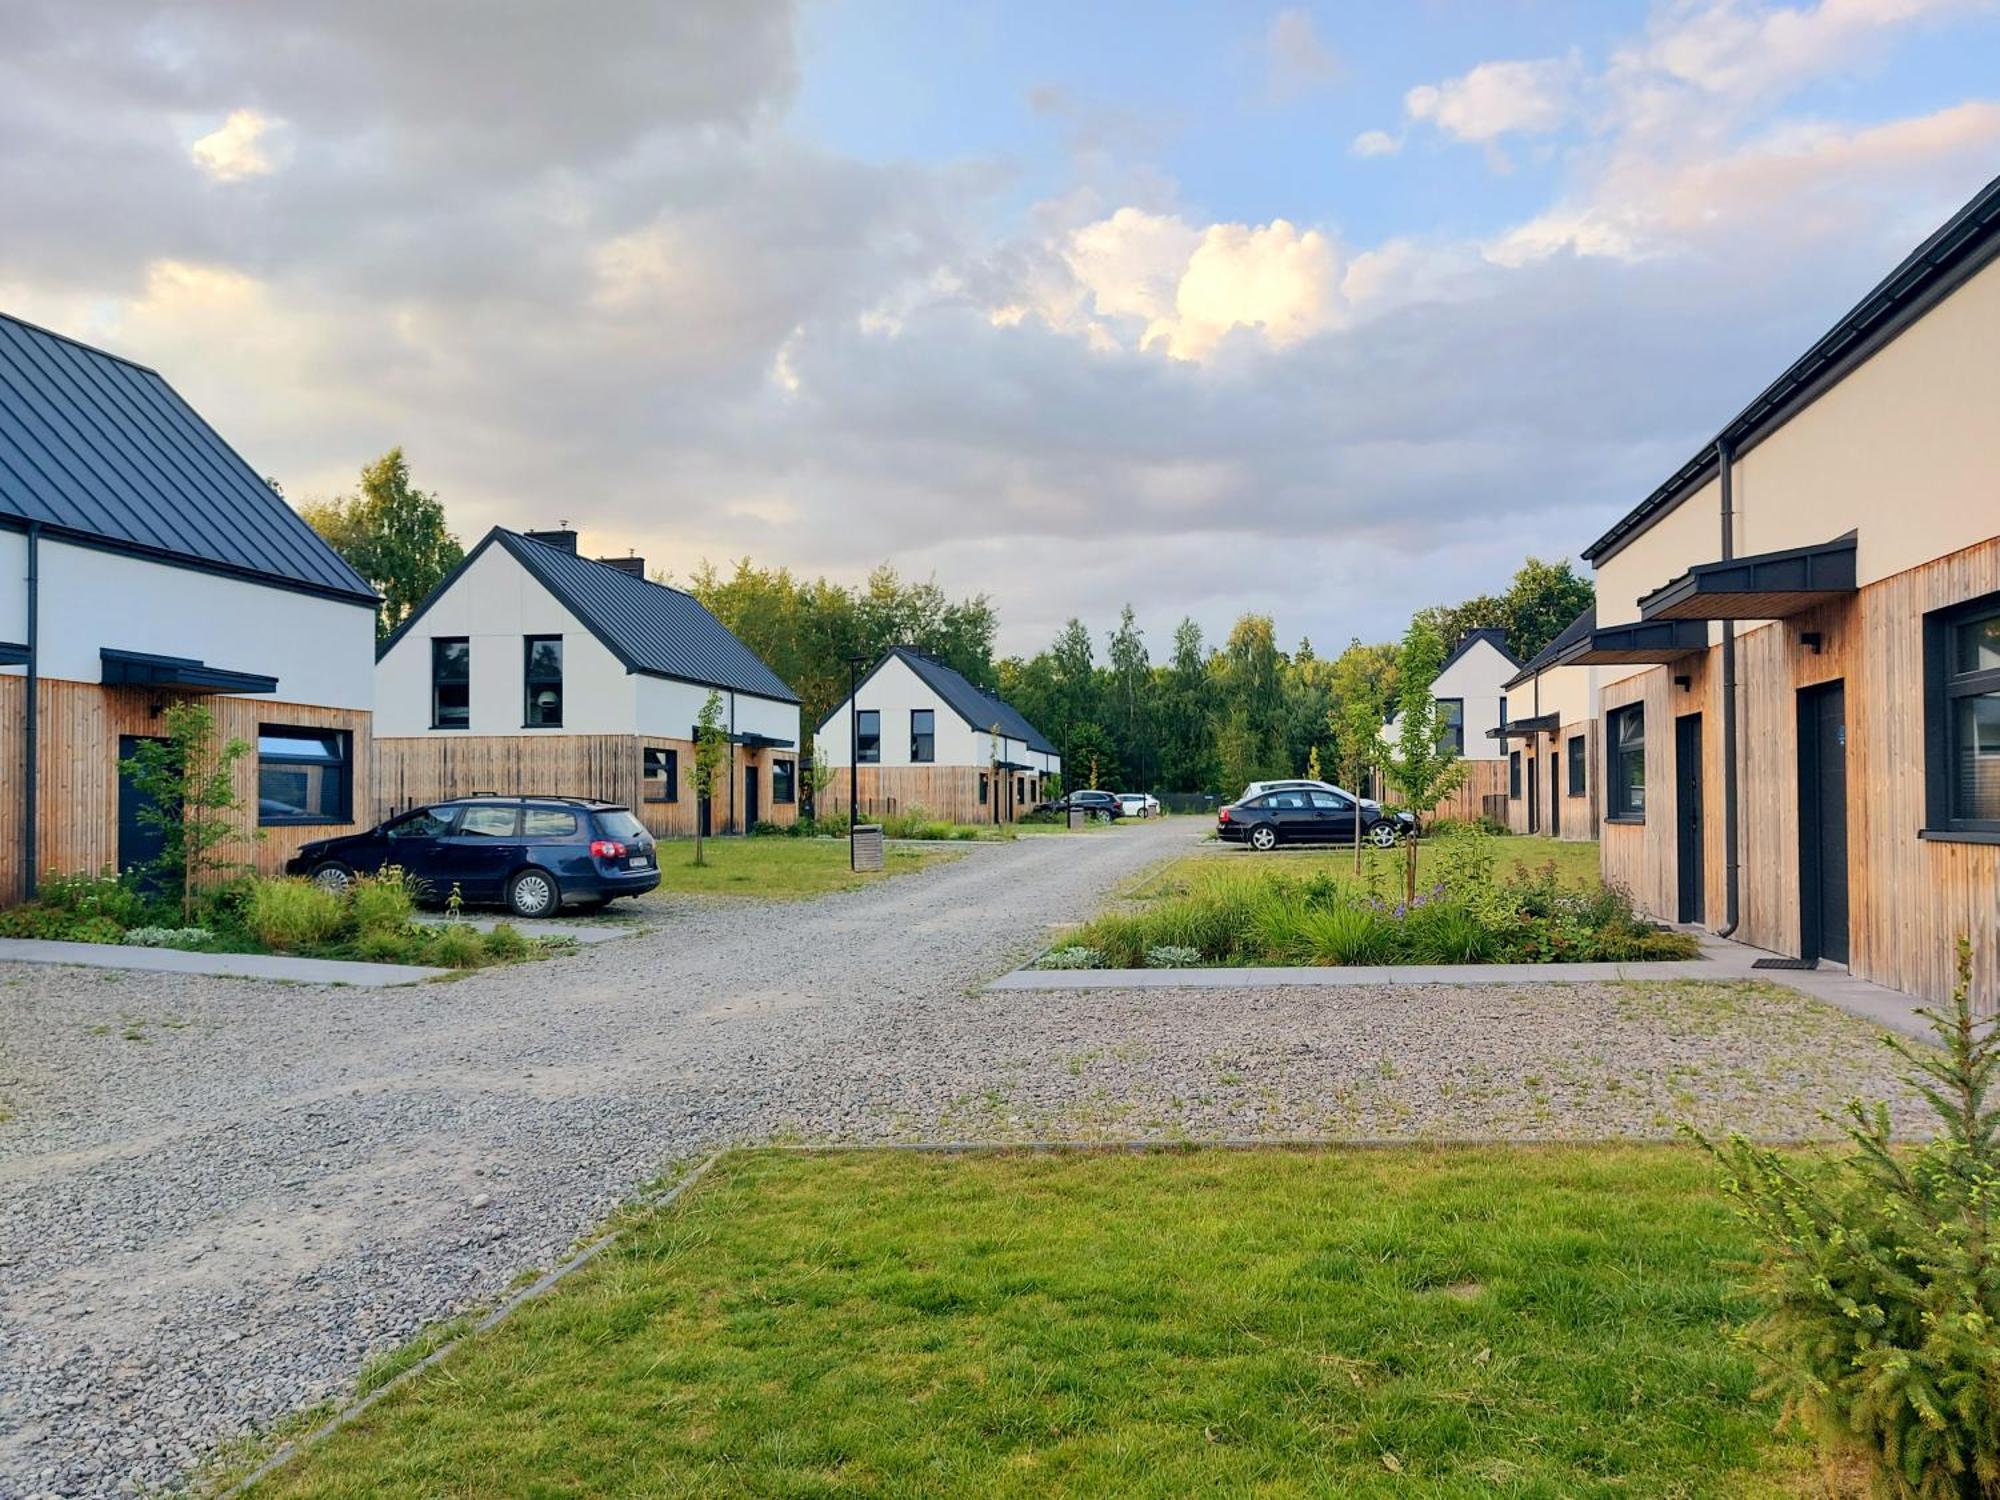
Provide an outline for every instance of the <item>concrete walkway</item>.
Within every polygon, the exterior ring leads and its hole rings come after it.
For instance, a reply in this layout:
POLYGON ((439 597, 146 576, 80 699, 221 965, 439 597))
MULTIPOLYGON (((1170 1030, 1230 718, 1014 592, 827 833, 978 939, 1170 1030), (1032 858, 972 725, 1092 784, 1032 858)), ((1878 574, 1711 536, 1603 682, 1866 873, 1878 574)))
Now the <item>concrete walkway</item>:
POLYGON ((178 949, 27 939, 0 939, 0 962, 90 967, 138 972, 230 977, 376 988, 415 984, 453 972, 439 968, 411 965, 326 960, 269 955, 192 952, 178 949))
POLYGON ((1929 1039, 1930 1027, 1916 1012, 1922 1002, 1912 996, 1851 976, 1841 969, 1771 970, 1753 968, 1754 961, 1775 954, 1700 932, 1702 957, 1697 960, 1621 963, 1217 967, 1189 969, 1018 969, 986 986, 992 992, 1026 991, 1347 988, 1362 986, 1502 986, 1535 983, 1595 983, 1641 981, 1768 982, 1787 987, 1903 1035, 1929 1039))

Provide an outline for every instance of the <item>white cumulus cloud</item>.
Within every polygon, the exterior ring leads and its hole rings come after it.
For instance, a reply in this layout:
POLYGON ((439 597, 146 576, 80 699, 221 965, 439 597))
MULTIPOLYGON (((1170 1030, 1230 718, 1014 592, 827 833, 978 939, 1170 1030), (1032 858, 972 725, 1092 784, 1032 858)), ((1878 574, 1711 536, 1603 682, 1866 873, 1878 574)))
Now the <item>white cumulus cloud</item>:
POLYGON ((227 183, 269 174, 276 170, 277 163, 266 143, 274 122, 255 110, 245 108, 233 110, 219 128, 195 141, 190 150, 191 160, 212 180, 227 183))
POLYGON ((1573 107, 1577 65, 1572 58, 1484 62, 1460 76, 1435 85, 1423 85, 1407 91, 1404 108, 1410 119, 1430 122, 1449 135, 1466 142, 1488 143, 1508 134, 1545 134, 1561 127, 1573 107))

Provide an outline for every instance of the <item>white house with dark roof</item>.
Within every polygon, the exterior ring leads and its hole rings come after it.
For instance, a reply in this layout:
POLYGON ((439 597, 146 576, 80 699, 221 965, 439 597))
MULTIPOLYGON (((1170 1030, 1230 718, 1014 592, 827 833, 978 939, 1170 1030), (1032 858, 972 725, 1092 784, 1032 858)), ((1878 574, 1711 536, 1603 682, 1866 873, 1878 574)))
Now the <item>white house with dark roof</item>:
POLYGON ((791 823, 798 803, 799 701, 792 689, 690 594, 647 579, 642 558, 584 558, 574 531, 517 532, 495 527, 382 646, 375 668, 380 812, 478 792, 592 796, 629 805, 658 836, 746 830, 758 822, 791 823), (719 697, 730 748, 723 784, 705 806, 692 788, 695 725, 711 692, 719 697))
POLYGON ((303 840, 355 830, 371 813, 371 718, 375 593, 153 369, 0 313, 0 901, 22 898, 42 874, 128 868, 157 854, 158 834, 138 820, 139 799, 118 768, 140 740, 157 734, 167 704, 196 697, 212 706, 221 735, 253 747, 237 770, 246 842, 223 852, 275 872, 303 840))
POLYGON ((849 805, 851 767, 864 816, 921 809, 958 823, 1013 822, 1043 798, 1045 781, 1061 772, 1062 759, 1050 740, 1011 705, 979 688, 950 666, 910 646, 893 647, 818 727, 816 742, 824 763, 836 770, 824 799, 829 813, 844 813, 849 805))
MULTIPOLYGON (((1432 684, 1432 693, 1443 713, 1454 748, 1467 760, 1495 760, 1503 754, 1492 733, 1504 720, 1508 699, 1506 682, 1521 670, 1522 663, 1508 650, 1504 631, 1496 628, 1480 628, 1466 632, 1446 658, 1432 684)), ((1393 749, 1398 733, 1398 715, 1392 714, 1383 728, 1383 738, 1393 749)))

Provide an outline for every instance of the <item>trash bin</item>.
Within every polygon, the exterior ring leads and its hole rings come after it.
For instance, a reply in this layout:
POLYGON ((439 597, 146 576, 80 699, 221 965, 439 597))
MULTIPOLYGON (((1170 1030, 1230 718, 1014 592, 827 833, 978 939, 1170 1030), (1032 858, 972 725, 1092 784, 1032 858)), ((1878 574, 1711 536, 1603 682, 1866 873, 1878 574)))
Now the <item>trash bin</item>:
POLYGON ((853 868, 858 871, 882 871, 885 866, 885 850, 883 829, 881 825, 856 825, 852 831, 852 854, 853 868))
POLYGON ((1067 810, 1068 826, 1071 831, 1079 830, 1085 827, 1089 817, 1088 811, 1082 807, 1072 806, 1067 810))

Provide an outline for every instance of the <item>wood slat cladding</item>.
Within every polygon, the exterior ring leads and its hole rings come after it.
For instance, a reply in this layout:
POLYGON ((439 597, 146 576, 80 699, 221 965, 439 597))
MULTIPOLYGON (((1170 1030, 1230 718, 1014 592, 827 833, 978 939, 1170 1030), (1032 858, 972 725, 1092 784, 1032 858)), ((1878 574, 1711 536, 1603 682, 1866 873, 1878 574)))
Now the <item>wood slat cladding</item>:
MULTIPOLYGON (((1039 777, 1033 772, 983 771, 975 767, 934 765, 901 767, 861 766, 856 773, 863 820, 888 813, 909 813, 917 809, 959 825, 1017 821, 1043 799, 1039 777), (980 777, 989 777, 988 801, 981 803, 979 796, 980 777)), ((837 771, 823 798, 829 815, 845 816, 849 797, 849 776, 845 767, 837 771)))
POLYGON ((1531 767, 1529 756, 1532 750, 1532 769, 1541 776, 1538 835, 1550 836, 1549 799, 1552 795, 1561 801, 1553 835, 1563 841, 1587 842, 1598 837, 1597 764, 1595 749, 1595 725, 1585 720, 1559 725, 1555 730, 1536 734, 1529 740, 1509 740, 1509 746, 1523 752, 1523 789, 1520 798, 1509 795, 1508 761, 1495 762, 1501 768, 1496 791, 1508 796, 1506 821, 1512 833, 1524 835, 1530 832, 1527 823, 1527 780, 1531 767), (1568 772, 1568 743, 1578 736, 1587 741, 1585 789, 1581 795, 1570 795, 1568 772))
MULTIPOLYGON (((1975 951, 1975 993, 1990 1011, 2000 993, 2000 846, 1919 838, 1926 817, 1923 631, 1925 614, 2000 590, 2000 538, 1866 586, 1855 595, 1749 631, 1738 638, 1741 897, 1738 938, 1790 956, 1800 952, 1800 849, 1797 715, 1800 690, 1837 681, 1845 684, 1850 971, 1935 1002, 1950 995, 1957 936, 1971 936, 1975 951)), ((1605 686, 1603 708, 1646 703, 1648 812, 1644 825, 1604 824, 1601 861, 1604 877, 1629 888, 1643 910, 1669 920, 1677 909, 1672 719, 1697 710, 1704 715, 1706 910, 1711 928, 1724 924, 1726 888, 1722 834, 1720 647, 1706 654, 1605 686), (1676 674, 1691 678, 1687 691, 1673 686, 1676 674)))
POLYGON ((1507 794, 1507 762, 1504 758, 1497 760, 1469 760, 1462 762, 1468 772, 1460 787, 1426 814, 1431 819, 1449 818, 1468 822, 1484 814, 1486 797, 1507 794))
MULTIPOLYGON (((477 793, 578 796, 629 805, 656 837, 693 837, 700 807, 693 790, 694 746, 691 741, 647 736, 551 734, 514 736, 396 736, 377 741, 377 817, 384 818, 414 806, 477 793), (659 782, 643 783, 642 766, 646 748, 675 751, 679 795, 672 801, 647 800, 661 790, 659 782)), ((742 782, 745 766, 755 766, 759 774, 759 820, 789 827, 797 817, 797 775, 792 803, 772 802, 772 766, 777 760, 797 761, 792 752, 737 747, 718 784, 710 824, 711 834, 744 832, 742 782)))
MULTIPOLYGON (((173 697, 148 688, 119 688, 46 678, 39 685, 38 861, 43 872, 84 873, 111 869, 117 862, 119 737, 159 735, 160 721, 155 710, 173 697)), ((353 801, 358 817, 367 818, 374 772, 369 713, 249 698, 207 697, 200 700, 214 712, 221 739, 240 738, 253 748, 235 767, 235 792, 244 805, 245 831, 253 833, 258 796, 257 738, 261 724, 343 730, 352 734, 353 801)), ((0 677, 0 838, 0 900, 19 900, 26 889, 21 854, 25 732, 25 680, 19 676, 0 677)), ((250 864, 261 873, 278 873, 303 842, 360 830, 366 822, 271 827, 219 851, 222 857, 250 864)))

